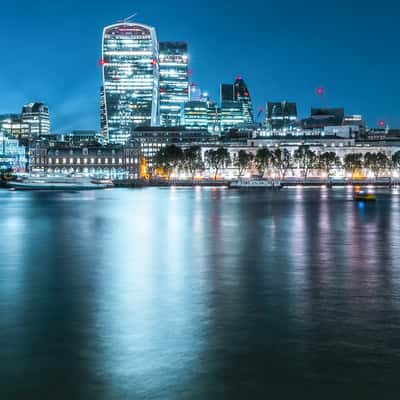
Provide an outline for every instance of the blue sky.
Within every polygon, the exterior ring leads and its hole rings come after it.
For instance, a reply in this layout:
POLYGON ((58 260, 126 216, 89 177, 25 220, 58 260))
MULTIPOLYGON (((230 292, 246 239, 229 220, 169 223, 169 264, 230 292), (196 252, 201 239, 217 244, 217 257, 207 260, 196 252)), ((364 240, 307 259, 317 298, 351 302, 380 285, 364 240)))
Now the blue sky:
POLYGON ((310 106, 319 106, 323 103, 315 94, 315 88, 322 86, 326 89, 325 104, 329 106, 344 106, 348 114, 363 114, 370 126, 376 126, 378 120, 383 119, 392 127, 400 127, 399 73, 400 67, 399 36, 400 6, 394 1, 382 0, 378 2, 353 0, 338 0, 327 2, 312 0, 278 2, 255 0, 240 1, 204 0, 197 2, 174 0, 167 1, 135 2, 118 0, 89 2, 74 0, 59 2, 47 0, 2 2, 0 17, 0 44, 2 51, 0 70, 0 113, 18 112, 24 103, 34 100, 46 102, 50 108, 53 131, 64 132, 73 129, 99 129, 99 88, 101 84, 101 72, 98 62, 101 52, 101 36, 103 27, 138 11, 136 20, 156 27, 159 40, 183 40, 189 43, 193 80, 217 100, 220 82, 232 82, 237 74, 241 74, 249 86, 255 107, 263 106, 266 101, 288 100, 297 102, 300 116, 307 116, 310 106))

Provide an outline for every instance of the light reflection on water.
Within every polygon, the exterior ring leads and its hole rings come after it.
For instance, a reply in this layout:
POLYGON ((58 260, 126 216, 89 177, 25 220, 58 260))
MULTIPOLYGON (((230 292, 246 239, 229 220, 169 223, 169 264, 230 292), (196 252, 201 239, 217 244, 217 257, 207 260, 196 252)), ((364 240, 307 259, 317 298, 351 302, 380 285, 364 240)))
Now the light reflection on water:
POLYGON ((294 188, 271 192, 240 192, 215 188, 123 190, 83 193, 13 193, 0 190, 0 333, 4 343, 0 350, 0 385, 7 398, 19 397, 42 398, 51 390, 54 398, 65 399, 91 397, 108 399, 131 398, 169 399, 182 398, 243 398, 244 393, 263 393, 268 382, 316 383, 325 382, 395 382, 400 364, 400 286, 399 261, 400 257, 399 196, 395 192, 379 191, 377 204, 359 204, 352 201, 352 189, 294 188))

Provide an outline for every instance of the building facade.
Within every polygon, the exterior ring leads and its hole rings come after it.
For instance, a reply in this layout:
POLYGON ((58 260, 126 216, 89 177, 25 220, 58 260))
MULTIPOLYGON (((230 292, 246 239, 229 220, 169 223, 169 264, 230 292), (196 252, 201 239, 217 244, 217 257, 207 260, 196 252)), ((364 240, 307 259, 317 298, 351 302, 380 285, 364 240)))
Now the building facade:
POLYGON ((267 129, 275 131, 276 130, 291 130, 296 127, 297 123, 297 107, 296 103, 292 102, 283 101, 283 102, 267 102, 266 125, 267 129))
POLYGON ((239 101, 224 101, 221 103, 220 116, 220 127, 221 133, 229 131, 231 129, 236 128, 246 122, 246 118, 243 111, 243 104, 239 101))
POLYGON ((119 178, 125 178, 127 177, 138 178, 140 171, 140 149, 137 142, 128 140, 125 146, 119 145, 112 145, 102 146, 98 144, 75 145, 67 142, 59 142, 53 143, 46 140, 38 140, 30 143, 30 171, 35 173, 56 174, 81 174, 100 177, 119 178))
POLYGON ((7 133, 0 131, 0 170, 12 170, 16 172, 24 172, 26 167, 27 161, 26 154, 26 150, 25 146, 20 145, 19 140, 15 138, 11 135, 7 133))
POLYGON ((190 101, 185 103, 184 108, 184 113, 183 118, 184 126, 190 129, 199 129, 208 130, 208 107, 207 102, 203 101, 190 101))
POLYGON ((29 123, 23 121, 20 114, 8 114, 4 115, 0 115, 0 130, 6 132, 15 138, 21 140, 26 140, 29 138, 31 126, 29 123))
POLYGON ((124 22, 106 27, 103 33, 102 52, 103 56, 100 61, 103 71, 104 105, 104 115, 105 126, 104 131, 110 144, 125 144, 136 126, 149 126, 158 124, 159 102, 159 77, 158 44, 155 29, 146 25, 124 22))
POLYGON ((182 113, 184 104, 189 101, 189 87, 188 64, 188 48, 187 43, 181 42, 159 42, 159 60, 160 76, 159 80, 160 104, 160 126, 177 126, 181 125, 182 113))
POLYGON ((22 108, 21 118, 24 123, 29 124, 30 128, 29 137, 37 137, 42 135, 46 135, 50 134, 50 128, 49 109, 46 105, 42 103, 33 102, 26 105, 22 108))
POLYGON ((254 123, 253 107, 251 98, 249 90, 245 82, 242 77, 238 76, 235 81, 234 86, 234 100, 240 102, 242 105, 243 119, 245 124, 250 124, 254 123))

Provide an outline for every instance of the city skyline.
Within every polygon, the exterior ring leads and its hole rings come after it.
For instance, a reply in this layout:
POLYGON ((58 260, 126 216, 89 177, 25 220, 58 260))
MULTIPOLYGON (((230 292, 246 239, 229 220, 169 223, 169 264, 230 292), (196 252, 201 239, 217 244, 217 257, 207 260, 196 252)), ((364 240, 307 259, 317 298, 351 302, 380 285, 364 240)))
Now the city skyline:
MULTIPOLYGON (((146 5, 142 7, 134 21, 156 27, 159 41, 184 41, 189 43, 190 67, 193 71, 192 80, 211 95, 213 100, 218 101, 219 83, 231 81, 239 74, 243 76, 252 94, 254 110, 270 101, 292 101, 297 103, 300 118, 308 115, 310 107, 326 105, 332 107, 344 106, 347 114, 362 114, 370 127, 376 127, 379 120, 384 119, 390 127, 400 126, 395 94, 399 89, 397 80, 388 82, 387 77, 395 72, 398 56, 390 49, 396 45, 393 33, 396 16, 384 0, 378 10, 366 4, 360 13, 349 18, 319 10, 294 17, 299 6, 294 4, 282 27, 278 27, 277 20, 281 13, 269 4, 269 17, 274 24, 266 26, 253 10, 246 18, 240 18, 240 10, 232 3, 230 20, 237 27, 242 22, 241 38, 231 27, 216 25, 223 7, 218 2, 212 16, 206 18, 200 6, 193 5, 192 25, 183 17, 181 24, 172 23, 178 18, 190 14, 181 1, 175 1, 182 6, 172 16, 160 5, 160 13, 152 14, 146 5), (366 40, 372 34, 365 31, 364 23, 369 21, 379 25, 379 32, 374 33, 374 39, 366 40), (325 100, 321 101, 314 90, 323 85, 326 90, 325 100), (300 20, 308 26, 295 35, 300 20), (209 68, 209 54, 213 55, 213 68, 209 68), (359 27, 359 32, 351 33, 349 28, 359 27), (231 42, 220 40, 230 34, 231 42), (317 38, 310 33, 319 31, 321 36, 317 38), (208 27, 206 39, 201 28, 208 27), (203 24, 190 28, 201 20, 203 24), (327 52, 332 56, 325 60, 327 52), (282 42, 287 46, 282 51, 282 42), (263 41, 267 35, 270 41, 263 41), (314 58, 307 57, 314 52, 314 58), (282 30, 286 33, 282 39, 282 30)), ((117 22, 128 10, 126 2, 116 1, 112 8, 100 1, 94 13, 90 13, 86 5, 72 19, 70 11, 61 6, 43 0, 28 14, 16 11, 15 6, 5 4, 6 18, 1 27, 3 41, 8 31, 6 50, 22 47, 23 62, 16 63, 16 54, 10 51, 9 64, 5 65, 1 85, 6 95, 0 99, 1 114, 18 111, 22 104, 32 101, 42 101, 50 107, 54 131, 66 131, 72 129, 99 129, 99 100, 98 91, 101 84, 101 69, 98 64, 101 53, 101 34, 104 27, 117 22), (46 31, 52 33, 51 40, 46 40, 43 46, 28 48, 23 40, 29 28, 31 43, 46 31), (20 32, 9 36, 11 24, 16 20, 26 22, 20 32), (75 57, 70 54, 72 42, 79 37, 81 46, 74 47, 75 57), (70 16, 69 25, 59 23, 70 16), (50 16, 46 27, 40 22, 50 16), (58 30, 52 28, 58 24, 58 30), (35 18, 37 12, 40 18, 35 18)), ((256 6, 266 10, 259 2, 250 2, 249 7, 256 6)), ((345 2, 339 4, 336 11, 340 11, 345 2)))

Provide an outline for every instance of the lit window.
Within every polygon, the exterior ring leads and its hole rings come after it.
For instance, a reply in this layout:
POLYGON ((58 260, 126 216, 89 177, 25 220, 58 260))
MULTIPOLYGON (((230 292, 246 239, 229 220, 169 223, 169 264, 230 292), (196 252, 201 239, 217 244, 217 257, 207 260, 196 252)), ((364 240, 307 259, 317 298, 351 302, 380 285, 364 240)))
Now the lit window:
POLYGON ((91 158, 91 164, 94 164, 95 163, 95 159, 93 158, 91 158))
POLYGON ((84 164, 87 164, 88 161, 87 158, 84 158, 84 164))

